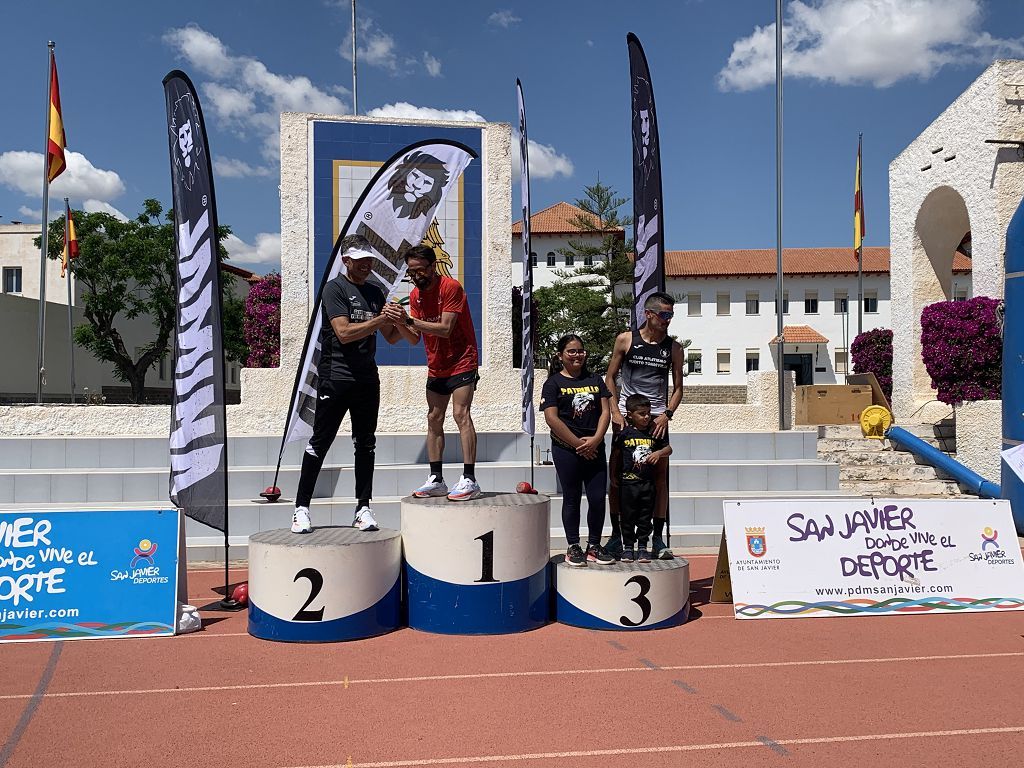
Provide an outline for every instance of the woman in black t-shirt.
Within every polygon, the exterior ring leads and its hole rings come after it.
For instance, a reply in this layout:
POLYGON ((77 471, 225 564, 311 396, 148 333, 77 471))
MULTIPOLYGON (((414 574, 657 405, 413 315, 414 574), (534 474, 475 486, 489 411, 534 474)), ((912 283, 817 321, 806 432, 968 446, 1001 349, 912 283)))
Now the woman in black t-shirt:
POLYGON ((565 558, 568 565, 609 564, 615 561, 601 546, 601 536, 604 523, 607 481, 607 462, 604 439, 610 421, 609 392, 602 378, 591 373, 586 366, 586 354, 581 338, 573 333, 560 338, 549 371, 549 376, 543 387, 540 407, 551 432, 552 458, 563 490, 562 513, 563 526, 569 546, 565 558), (588 545, 585 552, 579 545, 580 511, 582 495, 585 489, 588 503, 588 545))

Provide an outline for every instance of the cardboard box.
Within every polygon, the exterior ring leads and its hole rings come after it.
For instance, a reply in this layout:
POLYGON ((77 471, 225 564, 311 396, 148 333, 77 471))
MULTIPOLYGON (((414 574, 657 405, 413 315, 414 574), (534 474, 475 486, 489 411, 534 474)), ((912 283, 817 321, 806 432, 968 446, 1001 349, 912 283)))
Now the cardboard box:
POLYGON ((859 423, 861 412, 872 404, 872 389, 868 386, 838 385, 807 385, 796 387, 796 423, 809 425, 824 424, 842 424, 859 423))

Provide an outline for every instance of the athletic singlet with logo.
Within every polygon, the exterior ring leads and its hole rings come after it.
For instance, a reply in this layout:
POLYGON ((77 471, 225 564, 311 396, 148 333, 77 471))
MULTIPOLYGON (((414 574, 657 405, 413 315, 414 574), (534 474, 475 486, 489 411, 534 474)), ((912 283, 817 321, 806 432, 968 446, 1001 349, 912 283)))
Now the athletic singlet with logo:
POLYGON ((630 395, 639 394, 646 396, 651 401, 651 413, 655 415, 663 413, 667 406, 667 393, 669 374, 671 369, 673 339, 667 336, 661 343, 650 343, 644 340, 639 331, 633 331, 629 349, 626 352, 621 370, 619 406, 621 412, 625 413, 625 401, 630 395))

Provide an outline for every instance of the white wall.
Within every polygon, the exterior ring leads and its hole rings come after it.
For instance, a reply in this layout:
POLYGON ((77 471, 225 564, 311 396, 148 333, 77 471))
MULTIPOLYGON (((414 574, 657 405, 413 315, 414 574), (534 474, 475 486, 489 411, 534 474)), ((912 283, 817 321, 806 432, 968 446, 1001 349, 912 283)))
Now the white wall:
MULTIPOLYGON (((592 234, 582 234, 578 236, 547 235, 533 233, 531 237, 532 251, 537 254, 537 262, 533 269, 534 288, 549 287, 561 278, 555 272, 564 270, 569 271, 584 266, 582 258, 576 258, 573 266, 566 266, 566 258, 559 249, 568 249, 570 240, 599 247, 603 240, 603 236, 592 234), (548 266, 548 254, 553 254, 555 262, 554 266, 548 266)), ((513 285, 522 286, 522 236, 515 233, 512 237, 512 273, 513 285)), ((595 257, 595 264, 599 263, 595 257)))
MULTIPOLYGON (((30 298, 38 298, 40 294, 40 248, 34 244, 33 240, 41 235, 41 228, 39 224, 2 224, 0 228, 0 277, 2 277, 2 268, 22 268, 22 288, 21 295, 30 298)), ((46 302, 67 305, 67 289, 66 278, 61 278, 61 270, 60 261, 48 259, 46 265, 46 302)), ((74 281, 72 277, 72 293, 74 298, 74 281)), ((0 282, 0 292, 5 287, 0 282)))

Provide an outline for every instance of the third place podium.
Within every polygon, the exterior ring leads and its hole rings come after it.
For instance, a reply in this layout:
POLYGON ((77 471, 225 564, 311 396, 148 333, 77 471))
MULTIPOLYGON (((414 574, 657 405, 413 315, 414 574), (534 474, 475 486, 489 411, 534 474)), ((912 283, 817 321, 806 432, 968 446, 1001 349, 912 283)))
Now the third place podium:
POLYGON ((405 552, 408 625, 415 629, 444 634, 494 634, 518 632, 542 626, 549 618, 548 570, 549 548, 549 499, 543 495, 506 493, 485 493, 481 498, 455 503, 443 497, 422 499, 407 497, 402 500, 402 533, 405 552))

